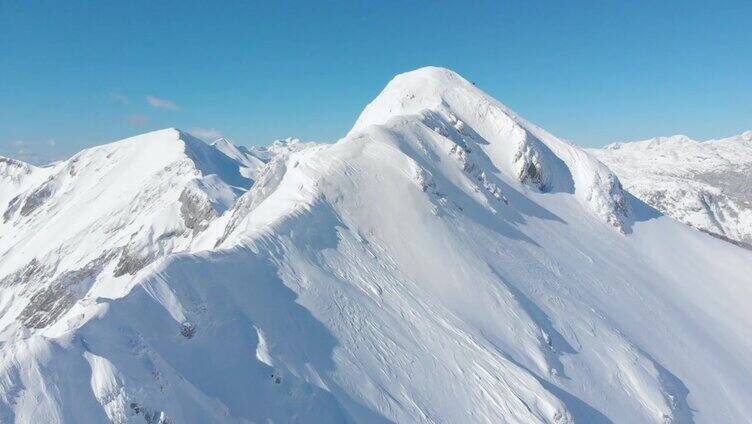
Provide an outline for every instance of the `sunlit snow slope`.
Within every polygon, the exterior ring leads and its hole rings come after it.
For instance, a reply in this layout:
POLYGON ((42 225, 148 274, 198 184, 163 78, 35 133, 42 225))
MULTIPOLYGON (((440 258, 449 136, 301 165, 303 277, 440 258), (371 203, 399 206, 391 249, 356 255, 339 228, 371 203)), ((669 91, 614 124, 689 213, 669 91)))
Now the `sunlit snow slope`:
POLYGON ((214 146, 202 146, 175 130, 148 134, 148 148, 174 149, 174 160, 194 159, 152 210, 138 194, 144 177, 156 185, 176 166, 121 156, 108 162, 106 152, 120 152, 128 140, 92 150, 101 161, 78 162, 90 190, 101 190, 66 216, 56 196, 79 192, 78 183, 58 173, 47 182, 27 187, 21 196, 26 200, 47 184, 52 192, 29 216, 17 209, 2 229, 0 267, 3 333, 0 362, 0 422, 94 422, 143 423, 345 422, 686 423, 749 422, 752 412, 752 312, 752 253, 666 218, 624 191, 615 175, 588 153, 527 122, 453 72, 439 68, 424 68, 397 76, 364 111, 348 135, 333 145, 296 144, 266 158, 253 182, 237 176, 241 164, 214 146), (72 228, 107 234, 86 206, 129 222, 135 212, 140 226, 127 227, 135 240, 148 247, 171 222, 180 227, 172 252, 163 252, 125 278, 107 270, 81 275, 75 272, 110 248, 118 258, 131 251, 103 235, 70 245, 43 225, 70 220, 72 228), (52 315, 34 306, 28 314, 47 317, 30 325, 21 313, 33 303, 27 294, 58 280, 66 271, 65 284, 83 288, 52 315), (191 228, 179 213, 181 186, 204 194, 213 211, 191 228), (22 272, 33 259, 49 258, 57 250, 65 271, 52 270, 41 279, 22 272), (127 183, 122 187, 101 173, 111 165, 127 183), (204 191, 203 180, 212 180, 214 189, 204 191))
POLYGON ((699 142, 684 136, 660 137, 648 140, 628 143, 615 143, 600 149, 593 149, 592 153, 614 170, 630 191, 642 200, 666 214, 697 228, 752 249, 752 130, 739 135, 722 139, 699 142))

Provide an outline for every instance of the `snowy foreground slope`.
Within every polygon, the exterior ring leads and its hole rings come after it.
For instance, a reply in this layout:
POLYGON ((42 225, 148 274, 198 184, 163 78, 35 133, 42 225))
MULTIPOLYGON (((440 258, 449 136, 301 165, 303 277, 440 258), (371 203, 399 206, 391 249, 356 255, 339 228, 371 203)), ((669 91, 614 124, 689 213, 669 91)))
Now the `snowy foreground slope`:
POLYGON ((627 143, 615 143, 600 149, 591 149, 592 153, 616 172, 629 191, 653 207, 689 225, 752 249, 752 130, 739 135, 723 139, 699 142, 680 135, 627 143))
POLYGON ((10 218, 0 226, 0 291, 2 316, 0 370, 0 422, 235 423, 258 422, 363 422, 736 423, 752 421, 752 253, 666 218, 624 191, 615 175, 591 155, 530 124, 450 70, 425 68, 397 76, 364 111, 349 134, 331 146, 286 142, 264 152, 239 150, 220 142, 208 146, 177 130, 164 130, 88 150, 55 167, 13 172, 30 177, 0 179, 1 189, 16 193, 0 207, 10 218))

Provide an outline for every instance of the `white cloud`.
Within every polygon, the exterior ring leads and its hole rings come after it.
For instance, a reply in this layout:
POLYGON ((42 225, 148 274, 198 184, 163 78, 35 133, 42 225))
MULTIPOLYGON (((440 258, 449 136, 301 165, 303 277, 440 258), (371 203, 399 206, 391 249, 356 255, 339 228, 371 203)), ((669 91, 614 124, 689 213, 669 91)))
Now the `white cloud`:
POLYGON ((198 138, 208 141, 213 141, 219 138, 223 138, 223 133, 221 131, 214 128, 192 128, 188 130, 188 132, 198 138))
POLYGON ((152 96, 147 96, 146 99, 147 103, 153 107, 162 109, 175 111, 180 109, 174 101, 166 99, 162 99, 152 96))
POLYGON ((56 140, 54 139, 50 139, 47 141, 47 145, 51 147, 55 147, 56 145, 56 140))

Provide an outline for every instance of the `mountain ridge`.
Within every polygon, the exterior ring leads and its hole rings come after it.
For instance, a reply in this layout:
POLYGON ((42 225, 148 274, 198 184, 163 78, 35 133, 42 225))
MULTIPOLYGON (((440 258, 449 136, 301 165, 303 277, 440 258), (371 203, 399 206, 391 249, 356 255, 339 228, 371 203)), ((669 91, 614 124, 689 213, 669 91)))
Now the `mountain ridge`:
MULTIPOLYGON (((408 86, 388 84, 345 137, 332 145, 280 145, 245 191, 237 192, 227 208, 183 233, 182 244, 133 273, 116 277, 80 263, 62 278, 90 288, 72 292, 60 315, 39 329, 16 322, 20 311, 34 304, 25 293, 1 285, 0 419, 10 422, 246 422, 250 421, 379 422, 689 422, 742 421, 752 415, 748 402, 752 337, 745 300, 752 300, 752 253, 693 230, 662 215, 622 189, 617 177, 588 153, 533 128, 452 72, 428 67, 396 78, 408 86)), ((180 176, 181 186, 153 198, 178 199, 183 188, 200 183, 230 186, 215 174, 190 173, 180 176)), ((179 202, 172 199, 167 211, 165 222, 182 222, 179 202)), ((0 255, 0 279, 15 269, 0 255)), ((34 280, 23 273, 20 287, 35 288, 34 280)))

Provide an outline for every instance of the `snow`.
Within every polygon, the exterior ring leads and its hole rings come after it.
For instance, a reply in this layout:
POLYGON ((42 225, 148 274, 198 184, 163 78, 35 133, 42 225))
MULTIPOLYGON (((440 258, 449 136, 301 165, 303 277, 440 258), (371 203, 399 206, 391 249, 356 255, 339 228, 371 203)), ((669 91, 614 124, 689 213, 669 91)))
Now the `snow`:
MULTIPOLYGON (((52 172, 54 172, 55 166, 42 167, 38 167, 13 159, 0 156, 0 206, 3 210, 7 210, 10 201, 19 193, 29 188, 38 184, 45 179, 52 172)), ((7 222, 3 216, 0 220, 0 227, 7 222)))
POLYGON ((752 245, 752 191, 749 177, 752 172, 752 130, 742 134, 722 139, 699 142, 682 135, 663 137, 628 143, 616 143, 590 151, 617 173, 630 192, 652 206, 684 223, 729 240, 747 245, 752 245))
MULTIPOLYGON (((0 419, 4 422, 292 422, 656 422, 746 422, 751 415, 752 333, 748 304, 752 299, 752 252, 694 230, 661 214, 622 189, 618 178, 589 153, 534 126, 448 69, 425 68, 397 76, 362 113, 351 132, 332 146, 287 140, 268 149, 256 178, 243 178, 245 165, 229 146, 196 144, 189 135, 170 128, 80 153, 76 178, 67 176, 68 162, 51 179, 51 195, 29 216, 17 215, 0 236, 0 280, 15 274, 14 284, 0 283, 2 320, 0 374, 0 419), (96 272, 92 286, 48 326, 32 329, 16 320, 34 294, 60 278, 63 269, 96 272), (89 265, 90 259, 123 246, 151 249, 154 259, 133 274, 114 275, 118 258, 89 265), (178 199, 185 189, 200 207, 189 208, 196 220, 184 221, 178 199), (31 260, 30 248, 40 249, 41 271, 16 273, 31 260), (69 215, 58 205, 64 199, 81 212, 69 215), (99 233, 103 222, 111 231, 99 233)), ((39 188, 33 183, 22 190, 25 196, 39 188)))
POLYGON ((246 177, 255 180, 264 164, 265 160, 261 159, 251 151, 242 146, 236 146, 228 140, 224 138, 220 138, 212 143, 212 146, 230 158, 241 164, 241 172, 246 177))
POLYGON ((457 74, 447 69, 429 67, 399 75, 392 80, 377 98, 366 107, 356 122, 350 134, 357 133, 370 125, 387 123, 392 117, 422 115, 419 120, 443 136, 449 136, 462 147, 469 142, 476 144, 495 168, 497 177, 522 182, 544 191, 574 191, 578 199, 597 216, 620 229, 629 225, 628 212, 620 184, 611 171, 583 150, 564 142, 533 124, 528 122, 457 74))
POLYGON ((0 329, 13 324, 19 308, 36 294, 51 298, 58 297, 66 293, 92 290, 92 295, 107 295, 110 286, 117 292, 122 292, 123 278, 127 279, 142 267, 171 252, 187 249, 192 238, 188 227, 186 209, 204 206, 204 210, 219 214, 227 210, 251 182, 240 174, 239 164, 204 143, 174 129, 166 129, 83 151, 51 169, 32 170, 29 185, 15 194, 18 207, 5 209, 3 216, 7 218, 0 228, 0 259, 4 276, 18 270, 29 270, 30 275, 22 279, 10 278, 0 298, 16 313, 4 313, 0 318, 0 329), (65 276, 83 269, 95 276, 100 285, 89 279, 71 282, 65 276), (186 205, 184 193, 193 193, 198 203, 186 205), (103 279, 106 274, 120 278, 103 279))

